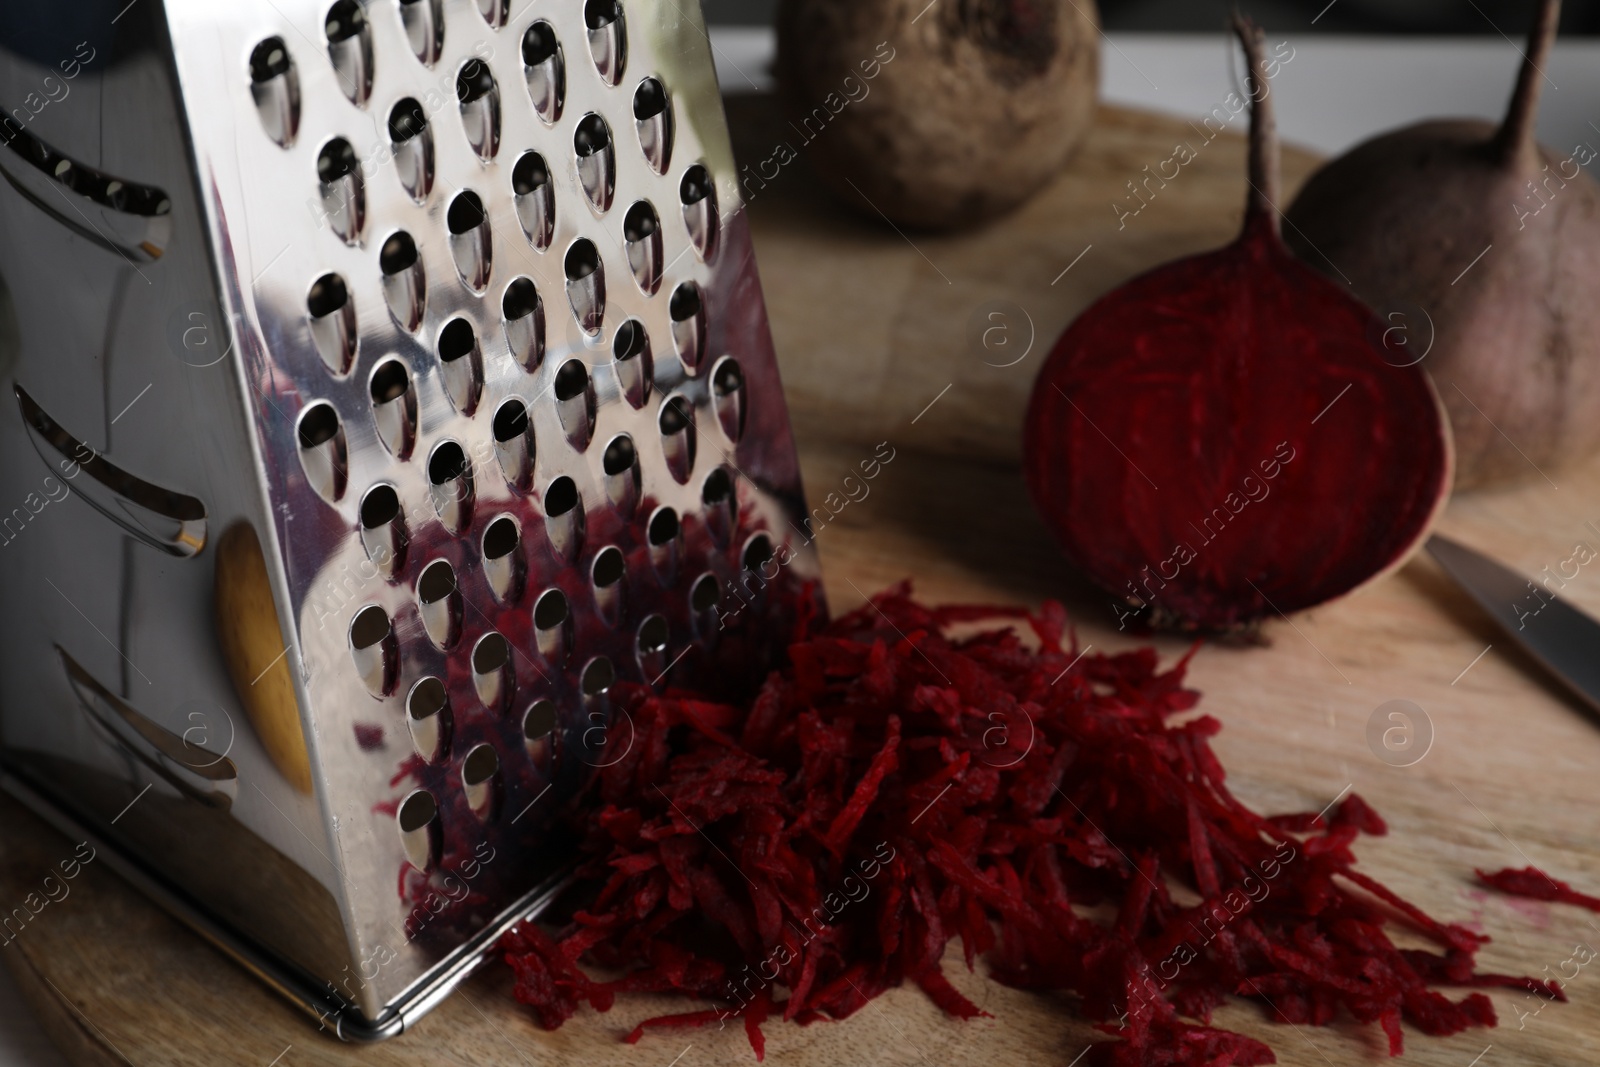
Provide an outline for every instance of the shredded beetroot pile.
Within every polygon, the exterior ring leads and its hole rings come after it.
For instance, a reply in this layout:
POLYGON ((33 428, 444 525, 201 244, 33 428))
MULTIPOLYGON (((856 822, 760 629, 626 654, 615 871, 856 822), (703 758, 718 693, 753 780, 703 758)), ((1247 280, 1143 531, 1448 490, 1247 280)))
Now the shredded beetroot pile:
POLYGON ((1474 972, 1481 935, 1430 918, 1354 868, 1357 835, 1385 833, 1383 821, 1354 794, 1327 813, 1262 817, 1231 796, 1209 741, 1220 728, 1182 683, 1187 659, 1162 672, 1154 650, 1080 656, 1058 604, 1033 617, 993 609, 920 607, 904 587, 798 641, 749 708, 726 706, 679 693, 635 699, 630 708, 637 739, 626 758, 601 772, 585 848, 589 892, 559 931, 524 924, 502 942, 519 998, 553 1029, 585 1003, 607 1011, 618 992, 678 992, 701 1002, 699 1010, 644 1021, 634 1031, 743 1021, 758 1059, 763 1053, 762 1023, 771 1015, 806 1023, 849 1016, 889 988, 913 981, 952 1016, 983 1014, 948 982, 940 965, 948 942, 961 938, 969 968, 981 957, 992 977, 1020 988, 1071 991, 1081 1012, 1114 1038, 1095 1045, 1086 1063, 1128 1065, 1243 1065, 1275 1062, 1262 1042, 1206 1025, 1212 1010, 1233 995, 1252 998, 1279 1021, 1320 1026, 1344 1014, 1383 1027, 1393 1055, 1402 1051, 1402 1020, 1433 1036, 1496 1023, 1490 1000, 1477 991, 1452 1000, 1436 986, 1503 986, 1560 997, 1556 984, 1474 972), (1396 919, 1423 933, 1439 951, 1400 950, 1385 933, 1396 919), (1037 651, 1010 626, 1021 617, 1033 629, 1037 651), (1001 628, 960 638, 986 621, 1001 628))

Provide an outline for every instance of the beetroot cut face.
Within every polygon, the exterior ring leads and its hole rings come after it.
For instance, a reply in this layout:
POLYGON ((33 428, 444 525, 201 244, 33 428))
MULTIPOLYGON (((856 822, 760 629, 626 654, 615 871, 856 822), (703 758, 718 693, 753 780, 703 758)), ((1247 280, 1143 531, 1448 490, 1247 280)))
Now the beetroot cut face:
POLYGON ((1290 255, 1279 234, 1278 146, 1260 28, 1240 17, 1235 23, 1251 69, 1250 185, 1243 234, 1230 247, 1159 267, 1100 299, 1067 329, 1042 368, 1031 397, 1025 428, 1025 471, 1032 497, 1073 563, 1100 587, 1144 610, 1150 626, 1202 631, 1230 630, 1329 601, 1402 564, 1421 543, 1448 497, 1454 453, 1440 400, 1422 369, 1385 359, 1384 326, 1360 301, 1290 255))

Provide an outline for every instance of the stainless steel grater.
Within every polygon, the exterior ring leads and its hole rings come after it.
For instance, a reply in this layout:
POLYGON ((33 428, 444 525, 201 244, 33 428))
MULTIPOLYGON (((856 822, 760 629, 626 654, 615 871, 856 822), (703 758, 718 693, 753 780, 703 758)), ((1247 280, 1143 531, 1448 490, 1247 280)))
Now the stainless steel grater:
MULTIPOLYGON (((0 754, 6 788, 66 830, 96 842, 130 878, 347 1040, 397 1035, 471 970, 505 928, 548 898, 569 854, 555 827, 586 779, 632 744, 626 700, 678 682, 731 692, 754 685, 818 595, 797 464, 704 25, 695 0, 90 0, 0 14, 0 368, 10 396, 0 402, 0 600, 11 610, 0 652, 0 754)), ((26 936, 22 920, 0 914, 3 937, 26 936)))

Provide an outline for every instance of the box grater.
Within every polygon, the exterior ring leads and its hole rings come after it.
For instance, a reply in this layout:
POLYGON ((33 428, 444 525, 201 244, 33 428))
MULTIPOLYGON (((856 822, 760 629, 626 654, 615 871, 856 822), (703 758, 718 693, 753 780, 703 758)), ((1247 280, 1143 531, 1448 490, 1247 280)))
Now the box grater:
MULTIPOLYGON (((735 692, 757 682, 815 596, 817 564, 803 531, 806 507, 703 20, 695 0, 99 0, 0 13, 0 374, 10 395, 0 402, 0 598, 12 611, 0 652, 0 752, 7 789, 67 830, 92 840, 134 881, 346 1040, 398 1034, 481 961, 500 932, 550 897, 571 854, 558 829, 588 776, 629 751, 628 699, 677 683, 735 692)), ((27 917, 0 916, 9 939, 27 917)))

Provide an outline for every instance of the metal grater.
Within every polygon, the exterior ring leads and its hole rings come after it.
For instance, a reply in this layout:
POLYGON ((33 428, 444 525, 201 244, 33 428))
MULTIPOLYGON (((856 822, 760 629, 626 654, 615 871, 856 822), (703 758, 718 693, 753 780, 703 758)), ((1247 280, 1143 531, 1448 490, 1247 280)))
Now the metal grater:
POLYGON ((396 1035, 464 978, 506 927, 548 899, 570 854, 555 828, 586 779, 632 744, 625 697, 679 683, 733 694, 757 684, 803 612, 820 607, 798 468, 703 21, 695 0, 101 0, 0 15, 0 173, 0 372, 11 395, 0 407, 0 599, 13 613, 0 653, 0 753, 7 789, 69 832, 95 841, 126 875, 346 1040, 396 1035))

